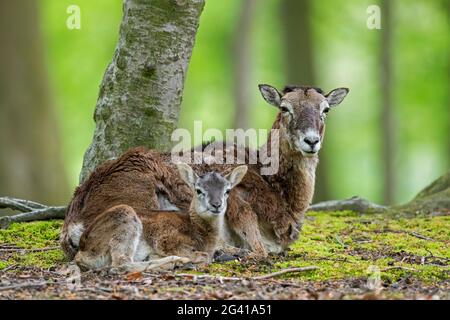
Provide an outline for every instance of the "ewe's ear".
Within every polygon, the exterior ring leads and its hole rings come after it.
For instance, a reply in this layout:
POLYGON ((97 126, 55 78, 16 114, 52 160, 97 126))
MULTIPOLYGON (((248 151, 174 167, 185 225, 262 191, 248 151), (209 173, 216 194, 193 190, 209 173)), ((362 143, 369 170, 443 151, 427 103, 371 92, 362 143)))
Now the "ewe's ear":
POLYGON ((349 91, 349 89, 347 88, 338 88, 333 90, 326 95, 325 96, 327 100, 330 107, 332 107, 336 106, 342 102, 347 95, 349 91))
POLYGON ((184 163, 179 163, 181 164, 177 164, 177 167, 180 175, 184 182, 188 184, 193 189, 198 178, 198 176, 193 170, 190 166, 184 163))
POLYGON ((232 188, 239 184, 244 177, 247 171, 247 167, 246 165, 243 165, 236 167, 232 172, 225 176, 225 177, 230 183, 232 188))
POLYGON ((270 104, 274 106, 279 107, 281 102, 281 95, 277 89, 269 85, 263 84, 259 84, 259 89, 264 99, 270 104))

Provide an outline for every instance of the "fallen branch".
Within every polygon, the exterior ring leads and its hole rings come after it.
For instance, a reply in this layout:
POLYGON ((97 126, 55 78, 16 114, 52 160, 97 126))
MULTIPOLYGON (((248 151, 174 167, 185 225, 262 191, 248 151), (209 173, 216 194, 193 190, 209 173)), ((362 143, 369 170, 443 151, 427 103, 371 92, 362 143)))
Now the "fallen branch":
POLYGON ((308 266, 306 267, 294 268, 290 268, 271 273, 266 275, 251 277, 230 277, 218 276, 203 274, 204 275, 188 274, 178 273, 173 276, 192 278, 195 279, 208 279, 217 280, 221 282, 224 281, 233 281, 256 280, 264 280, 279 276, 288 273, 294 273, 310 271, 315 270, 320 268, 316 266, 308 266))
POLYGON ((7 197, 0 197, 0 208, 7 208, 18 211, 22 212, 22 213, 11 216, 0 217, 0 229, 8 228, 11 223, 22 222, 26 222, 39 220, 58 219, 62 219, 65 217, 66 207, 62 206, 48 206, 35 202, 27 200, 13 198, 7 197))
POLYGON ((361 213, 380 213, 386 211, 387 207, 373 203, 365 199, 356 196, 349 199, 341 200, 334 200, 326 201, 311 205, 307 211, 342 211, 346 210, 353 211, 361 213))
POLYGON ((48 207, 44 205, 39 203, 27 200, 20 199, 8 197, 0 197, 0 208, 9 208, 15 210, 21 211, 22 212, 31 211, 35 209, 41 209, 46 208, 48 207))

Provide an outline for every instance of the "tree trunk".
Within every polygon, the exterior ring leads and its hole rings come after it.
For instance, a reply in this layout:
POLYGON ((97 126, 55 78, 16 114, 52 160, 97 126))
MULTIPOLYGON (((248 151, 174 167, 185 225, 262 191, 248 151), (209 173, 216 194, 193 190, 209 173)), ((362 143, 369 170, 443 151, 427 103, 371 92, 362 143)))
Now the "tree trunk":
POLYGON ((250 100, 249 98, 253 89, 250 82, 251 78, 251 30, 256 3, 256 0, 246 0, 242 2, 240 17, 234 33, 233 62, 233 73, 234 79, 233 83, 234 87, 235 106, 234 127, 237 128, 247 129, 249 126, 250 100))
MULTIPOLYGON (((281 3, 281 20, 283 24, 284 32, 288 83, 300 85, 316 85, 316 77, 314 68, 315 62, 314 55, 312 27, 311 18, 312 4, 312 0, 283 0, 281 3)), ((326 145, 320 152, 320 163, 317 170, 316 179, 316 184, 314 198, 314 202, 328 200, 330 197, 328 175, 326 174, 327 166, 327 154, 326 145)))
POLYGON ((92 143, 85 154, 80 183, 98 165, 105 161, 116 157, 131 147, 144 146, 161 150, 169 150, 171 145, 170 137, 172 132, 177 126, 184 82, 198 27, 200 15, 204 6, 204 0, 125 0, 123 7, 123 18, 120 30, 120 37, 111 63, 107 69, 101 85, 94 116, 96 126, 92 143))
POLYGON ((19 1, 0 1, 0 39, 1 43, 0 60, 0 194, 7 194, 13 196, 27 198, 48 203, 54 203, 65 202, 70 195, 70 191, 61 160, 58 128, 55 114, 50 97, 45 66, 38 16, 38 6, 37 1, 29 0, 19 1))
POLYGON ((384 182, 384 204, 393 204, 396 184, 394 173, 394 126, 392 98, 392 55, 391 51, 392 47, 392 19, 391 15, 392 7, 392 0, 383 0, 381 4, 381 17, 382 21, 381 44, 381 64, 380 85, 382 100, 382 114, 381 118, 382 122, 382 158, 384 166, 384 172, 383 176, 384 182))

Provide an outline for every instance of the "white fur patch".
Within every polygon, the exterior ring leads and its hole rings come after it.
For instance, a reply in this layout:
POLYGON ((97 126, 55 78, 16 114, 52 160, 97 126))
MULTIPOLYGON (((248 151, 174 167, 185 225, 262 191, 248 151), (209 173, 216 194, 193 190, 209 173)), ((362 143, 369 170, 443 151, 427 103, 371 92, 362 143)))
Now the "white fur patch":
POLYGON ((145 240, 142 239, 138 242, 133 259, 134 262, 138 262, 143 261, 148 257, 152 255, 153 253, 150 246, 149 246, 145 240))
POLYGON ((304 155, 306 156, 310 155, 307 153, 312 152, 312 154, 315 154, 320 150, 321 146, 320 136, 318 132, 317 131, 312 129, 308 129, 305 133, 301 132, 299 132, 299 139, 296 143, 297 147, 299 147, 304 155), (315 144, 313 148, 303 140, 305 140, 305 138, 315 139, 319 139, 319 143, 315 144))
POLYGON ((283 251, 283 247, 279 244, 272 238, 271 237, 267 237, 263 232, 261 235, 261 237, 262 241, 266 250, 270 253, 280 253, 283 251))
POLYGON ((157 196, 160 210, 175 211, 179 211, 179 208, 172 204, 166 196, 162 194, 158 193, 157 196))
POLYGON ((73 223, 68 226, 68 238, 70 239, 71 243, 77 247, 79 246, 80 239, 85 229, 82 223, 73 223))
POLYGON ((329 109, 330 108, 329 104, 327 100, 323 100, 320 104, 320 112, 322 113, 325 109, 329 109))

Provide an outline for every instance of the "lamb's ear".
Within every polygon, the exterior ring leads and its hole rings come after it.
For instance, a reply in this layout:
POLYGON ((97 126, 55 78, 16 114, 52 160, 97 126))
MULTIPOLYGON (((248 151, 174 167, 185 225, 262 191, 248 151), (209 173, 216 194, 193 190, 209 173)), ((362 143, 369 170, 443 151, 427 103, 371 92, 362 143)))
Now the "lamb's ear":
POLYGON ((184 163, 180 163, 176 165, 178 166, 177 167, 180 175, 184 182, 190 186, 193 189, 198 178, 198 176, 193 170, 190 166, 184 163))
POLYGON ((247 167, 246 165, 243 165, 236 167, 232 172, 225 176, 225 177, 230 183, 232 188, 239 184, 244 177, 247 172, 247 167))
POLYGON ((259 84, 259 89, 264 99, 270 104, 274 106, 279 107, 281 102, 281 97, 282 97, 279 91, 275 88, 269 85, 263 84, 259 84))
POLYGON ((331 91, 326 95, 325 96, 327 100, 330 107, 332 107, 336 106, 342 102, 347 95, 349 91, 349 89, 347 88, 338 88, 331 91))

